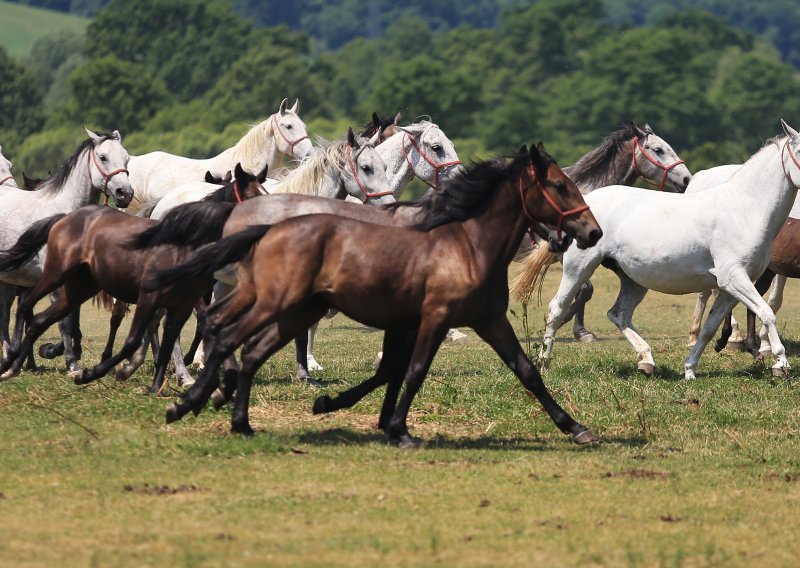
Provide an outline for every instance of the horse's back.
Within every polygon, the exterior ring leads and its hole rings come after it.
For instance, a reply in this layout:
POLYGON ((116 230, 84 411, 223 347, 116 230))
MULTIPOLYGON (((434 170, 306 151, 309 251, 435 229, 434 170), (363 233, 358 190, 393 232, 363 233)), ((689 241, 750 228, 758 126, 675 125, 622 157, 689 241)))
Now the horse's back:
POLYGON ((222 185, 212 184, 202 181, 190 181, 180 185, 161 198, 150 214, 151 219, 159 220, 171 209, 182 204, 200 201, 221 187, 222 185))
MULTIPOLYGON (((198 160, 175 155, 160 151, 156 151, 144 155, 131 157, 128 167, 131 184, 134 189, 134 197, 130 208, 132 212, 136 212, 143 204, 151 200, 162 198, 179 186, 187 182, 204 180, 205 174, 209 167, 208 160, 198 160)), ((220 172, 211 172, 217 174, 220 172)))
POLYGON ((696 172, 692 178, 685 192, 687 194, 691 194, 701 192, 721 184, 727 182, 741 166, 741 164, 729 164, 719 166, 696 172))

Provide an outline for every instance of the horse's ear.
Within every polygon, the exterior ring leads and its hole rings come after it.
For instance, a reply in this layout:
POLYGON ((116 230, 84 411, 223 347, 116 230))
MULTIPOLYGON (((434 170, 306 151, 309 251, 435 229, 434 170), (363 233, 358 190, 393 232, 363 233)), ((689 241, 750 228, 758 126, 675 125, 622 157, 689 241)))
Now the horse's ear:
POLYGON ((525 154, 530 153, 526 144, 524 144, 520 147, 519 152, 521 154, 525 154))
POLYGON ((225 175, 223 179, 224 183, 229 183, 232 179, 232 174, 230 170, 228 170, 225 175))
POLYGON ((210 171, 206 171, 204 179, 204 182, 214 184, 217 180, 217 179, 210 171))
POLYGON ((381 127, 381 122, 380 118, 377 113, 378 112, 373 112, 372 119, 372 124, 377 128, 381 127))
POLYGON ((243 169, 240 163, 237 163, 235 167, 234 174, 235 178, 238 180, 246 178, 249 174, 243 170, 243 169))
POLYGON ((393 122, 394 125, 396 126, 400 125, 399 124, 400 119, 401 121, 402 115, 399 111, 395 116, 393 122))
POLYGON ((261 184, 262 184, 266 181, 269 167, 269 164, 265 164, 264 168, 262 170, 258 175, 257 177, 257 181, 261 184))
POLYGON ((646 137, 648 133, 644 130, 639 127, 633 120, 631 120, 630 125, 632 129, 636 136, 640 139, 642 139, 646 137))
POLYGON ((798 134, 797 130, 796 130, 786 123, 785 120, 781 119, 781 125, 783 129, 783 130, 786 134, 788 136, 794 140, 797 136, 798 134))
POLYGON ((654 134, 654 133, 649 123, 645 123, 643 129, 646 134, 654 134))
POLYGON ((292 113, 298 114, 300 109, 299 98, 296 98, 296 100, 294 104, 290 109, 292 113))
POLYGON ((85 127, 83 127, 87 135, 95 144, 99 143, 102 139, 102 137, 98 134, 84 126, 85 127))
POLYGON ((378 144, 381 136, 382 130, 383 129, 379 127, 377 131, 369 141, 370 145, 374 146, 378 144))
POLYGON ((122 138, 120 133, 118 130, 114 130, 112 133, 112 138, 117 141, 121 143, 122 138))
POLYGON ((355 149, 358 146, 356 140, 352 127, 348 127, 347 137, 347 141, 350 147, 355 149))
POLYGON ((545 150, 542 142, 538 142, 536 146, 532 146, 530 150, 530 156, 538 177, 540 180, 544 180, 547 176, 547 170, 550 164, 554 162, 553 158, 545 150))
POLYGON ((278 111, 281 116, 285 115, 288 102, 288 98, 284 98, 279 107, 278 111))

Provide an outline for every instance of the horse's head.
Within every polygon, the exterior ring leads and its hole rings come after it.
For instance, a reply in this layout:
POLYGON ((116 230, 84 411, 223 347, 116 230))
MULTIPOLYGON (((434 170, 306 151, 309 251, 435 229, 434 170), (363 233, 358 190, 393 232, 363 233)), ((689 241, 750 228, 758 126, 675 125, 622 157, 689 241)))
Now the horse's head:
POLYGON ((685 191, 692 177, 691 173, 670 145, 660 137, 656 135, 647 123, 642 129, 631 120, 631 127, 634 133, 632 155, 632 167, 639 177, 658 186, 660 191, 667 184, 681 194, 685 191))
POLYGON ((401 131, 398 125, 401 118, 401 113, 397 113, 394 117, 385 115, 380 116, 375 112, 373 112, 372 119, 364 128, 364 130, 360 135, 369 139, 377 132, 381 132, 378 144, 385 141, 401 131))
POLYGON ((2 153, 2 148, 0 145, 0 186, 18 187, 12 173, 12 165, 11 161, 4 157, 2 153))
POLYGON ((416 176, 430 186, 434 191, 438 191, 441 182, 452 177, 455 173, 461 170, 462 166, 452 142, 436 124, 428 121, 423 121, 408 126, 396 127, 404 132, 401 148, 407 162, 416 176))
POLYGON ((537 234, 547 241, 552 252, 564 252, 574 237, 579 248, 591 247, 600 239, 603 233, 576 185, 561 169, 540 143, 529 150, 530 166, 521 173, 519 188, 523 209, 537 234))
POLYGON ((87 166, 92 186, 100 190, 107 196, 113 198, 118 208, 126 208, 132 200, 134 193, 129 177, 127 167, 129 159, 128 153, 121 144, 121 134, 116 130, 109 136, 105 136, 92 131, 84 127, 87 134, 93 143, 87 158, 87 166))
POLYGON ((306 126, 299 116, 299 98, 291 108, 287 108, 288 102, 285 98, 281 103, 278 112, 272 116, 273 127, 275 131, 275 137, 278 151, 294 160, 301 160, 313 154, 313 146, 308 136, 306 126))
POLYGON ((784 174, 789 182, 796 187, 800 187, 796 180, 800 180, 800 150, 800 134, 781 118, 782 129, 788 138, 781 152, 781 158, 783 165, 784 174))
POLYGON ((393 203, 396 201, 387 179, 385 164, 378 153, 375 147, 380 137, 380 131, 376 132, 371 139, 356 137, 351 127, 347 135, 346 158, 347 162, 342 177, 342 182, 347 193, 359 200, 372 205, 381 205, 393 203))
POLYGON ((238 200, 242 201, 256 197, 267 193, 262 185, 267 178, 268 165, 256 176, 244 170, 238 162, 234 171, 233 182, 233 187, 238 200))

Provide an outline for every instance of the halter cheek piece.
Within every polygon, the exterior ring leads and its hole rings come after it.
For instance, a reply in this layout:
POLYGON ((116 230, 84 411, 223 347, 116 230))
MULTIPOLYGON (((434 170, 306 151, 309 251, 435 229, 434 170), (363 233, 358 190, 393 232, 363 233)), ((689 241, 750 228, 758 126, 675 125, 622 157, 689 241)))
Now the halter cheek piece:
POLYGON ((277 119, 277 115, 273 115, 272 120, 273 118, 274 128, 289 145, 292 158, 294 158, 294 148, 297 144, 306 139, 310 139, 309 138, 308 134, 294 140, 289 139, 280 126, 277 119))
MULTIPOLYGON (((589 209, 589 205, 585 204, 568 210, 562 210, 559 206, 550 196, 536 175, 532 166, 528 166, 527 170, 531 180, 535 182, 536 186, 545 200, 554 210, 559 216, 556 226, 557 238, 562 240, 562 225, 565 219, 572 216, 577 215, 589 209)), ((523 211, 526 216, 531 222, 532 227, 539 223, 533 216, 527 208, 524 197, 522 175, 520 175, 519 182, 519 190, 523 211)))
POLYGON ((0 180, 0 185, 2 185, 10 179, 13 179, 13 175, 9 175, 4 178, 0 180))
MULTIPOLYGON (((782 149, 781 154, 781 162, 784 174, 790 184, 796 188, 800 188, 792 179, 791 176, 787 170, 783 158, 783 154, 787 152, 788 146, 789 141, 788 138, 782 149)), ((792 161, 795 165, 800 171, 800 163, 791 150, 789 150, 788 153, 792 161)))
POLYGON ((448 162, 438 163, 434 162, 429 156, 425 154, 417 144, 413 136, 406 132, 401 146, 406 160, 413 174, 423 182, 435 191, 439 191, 439 174, 440 170, 453 166, 462 164, 461 160, 456 160, 448 162), (407 139, 411 145, 417 152, 428 164, 434 168, 434 182, 433 184, 422 178, 416 173, 405 144, 407 139))
POLYGON ((684 163, 684 160, 679 160, 667 166, 665 166, 647 153, 641 144, 638 137, 634 137, 633 141, 634 141, 632 152, 632 163, 634 171, 638 177, 651 184, 652 185, 657 185, 651 181, 640 172, 636 164, 636 150, 639 149, 641 155, 657 167, 663 170, 663 175, 658 187, 659 191, 663 190, 669 171, 679 165, 684 163))
POLYGON ((96 168, 103 178, 104 182, 102 190, 104 197, 104 205, 108 205, 108 201, 107 186, 112 177, 121 173, 130 174, 126 168, 120 168, 111 172, 107 172, 102 168, 97 159, 94 146, 87 157, 87 173, 91 183, 91 162, 93 161, 96 168))
POLYGON ((366 204, 370 199, 389 195, 393 195, 394 191, 390 190, 381 192, 370 193, 362 183, 359 178, 357 169, 352 158, 352 147, 348 145, 347 157, 349 166, 351 170, 357 185, 365 195, 364 203, 366 204))

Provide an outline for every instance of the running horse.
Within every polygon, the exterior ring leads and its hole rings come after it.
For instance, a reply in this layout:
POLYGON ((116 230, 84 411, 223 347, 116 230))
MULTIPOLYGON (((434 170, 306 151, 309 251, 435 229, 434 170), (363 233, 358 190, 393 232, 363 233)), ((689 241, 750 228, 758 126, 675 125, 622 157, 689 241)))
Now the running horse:
POLYGON ((517 375, 527 391, 537 397, 559 429, 581 444, 595 440, 593 433, 570 417, 551 396, 534 365, 527 359, 507 318, 508 298, 507 270, 524 234, 533 227, 547 237, 543 223, 555 228, 560 240, 557 246, 566 246, 575 237, 580 248, 593 246, 603 234, 574 184, 540 145, 509 160, 498 159, 474 165, 436 192, 416 203, 423 221, 413 227, 382 226, 325 214, 296 217, 271 227, 259 224, 197 251, 187 263, 155 275, 142 285, 152 289, 240 260, 237 285, 234 292, 208 309, 206 335, 210 346, 204 371, 182 402, 168 406, 167 422, 179 419, 189 411, 199 412, 214 390, 220 363, 250 338, 243 352, 232 425, 235 432, 253 434, 248 417, 249 393, 253 374, 265 360, 334 307, 362 324, 386 330, 386 350, 372 387, 389 382, 381 423, 391 440, 409 448, 420 443, 407 432, 407 412, 449 327, 471 326, 517 375), (396 243, 391 255, 385 255, 385 242, 396 243), (402 379, 406 387, 396 405, 402 379))

